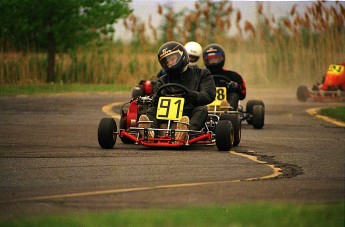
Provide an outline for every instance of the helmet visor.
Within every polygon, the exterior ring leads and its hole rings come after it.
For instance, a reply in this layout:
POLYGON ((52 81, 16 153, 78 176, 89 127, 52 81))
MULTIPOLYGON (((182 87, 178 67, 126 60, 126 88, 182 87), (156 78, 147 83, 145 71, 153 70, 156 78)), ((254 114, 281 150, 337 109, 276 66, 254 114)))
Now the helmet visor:
POLYGON ((175 50, 177 51, 170 52, 166 54, 163 54, 159 61, 162 67, 162 68, 166 69, 174 67, 180 60, 183 55, 183 52, 179 50, 175 50))
POLYGON ((203 55, 205 63, 206 64, 217 64, 224 60, 224 58, 222 54, 223 53, 217 52, 211 52, 213 53, 208 53, 203 55))
POLYGON ((189 54, 189 60, 191 63, 195 63, 199 60, 199 56, 197 56, 189 54))

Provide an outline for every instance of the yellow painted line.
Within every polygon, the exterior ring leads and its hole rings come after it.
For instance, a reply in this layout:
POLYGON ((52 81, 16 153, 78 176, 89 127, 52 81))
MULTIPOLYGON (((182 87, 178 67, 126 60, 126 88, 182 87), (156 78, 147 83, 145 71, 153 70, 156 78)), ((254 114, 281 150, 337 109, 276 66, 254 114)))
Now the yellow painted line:
POLYGON ((280 171, 282 169, 275 167, 275 166, 259 160, 254 156, 249 155, 232 151, 229 152, 229 153, 247 158, 251 160, 267 166, 272 169, 273 173, 269 175, 260 177, 241 179, 234 180, 216 181, 189 183, 178 184, 162 185, 147 187, 130 188, 95 191, 76 193, 65 194, 55 195, 41 196, 11 200, 7 202, 25 202, 32 201, 49 200, 56 199, 71 198, 78 197, 91 196, 122 193, 141 191, 151 190, 164 189, 178 188, 187 187, 200 186, 216 184, 237 183, 243 181, 247 181, 262 180, 276 177, 282 174, 280 171))
POLYGON ((258 160, 257 157, 246 154, 233 152, 234 151, 230 151, 230 153, 240 156, 245 157, 249 159, 259 163, 264 164, 273 170, 273 173, 270 175, 265 176, 261 177, 253 178, 249 178, 245 179, 246 181, 257 180, 261 180, 265 179, 274 178, 282 174, 280 171, 281 171, 281 169, 271 164, 269 164, 266 162, 258 160))
POLYGON ((109 104, 102 107, 102 111, 107 114, 113 117, 113 118, 120 119, 121 116, 118 114, 112 111, 112 108, 116 106, 119 106, 123 104, 122 102, 116 102, 109 104))
POLYGON ((327 107, 324 107, 320 108, 312 108, 305 111, 310 115, 325 121, 336 125, 341 127, 345 127, 345 122, 343 122, 336 120, 336 119, 325 116, 318 114, 319 111, 324 108, 329 108, 327 107))

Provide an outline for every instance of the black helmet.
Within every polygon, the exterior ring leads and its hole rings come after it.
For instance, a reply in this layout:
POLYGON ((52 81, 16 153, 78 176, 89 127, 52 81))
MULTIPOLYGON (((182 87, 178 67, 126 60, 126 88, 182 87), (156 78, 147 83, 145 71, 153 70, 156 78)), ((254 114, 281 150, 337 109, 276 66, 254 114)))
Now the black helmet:
POLYGON ((203 57, 204 63, 207 69, 208 69, 213 73, 218 72, 223 69, 223 68, 225 61, 225 53, 223 47, 217 44, 211 44, 207 46, 206 46, 203 52, 203 57))
POLYGON ((161 46, 158 52, 158 60, 161 66, 166 72, 169 75, 178 75, 187 69, 189 62, 189 57, 187 52, 183 45, 179 43, 174 41, 171 41, 166 43, 161 46))

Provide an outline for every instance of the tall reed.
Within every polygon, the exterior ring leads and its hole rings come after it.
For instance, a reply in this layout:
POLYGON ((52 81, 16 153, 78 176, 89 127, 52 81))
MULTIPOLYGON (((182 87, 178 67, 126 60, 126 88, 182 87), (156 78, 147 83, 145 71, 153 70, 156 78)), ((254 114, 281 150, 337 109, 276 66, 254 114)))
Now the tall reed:
MULTIPOLYGON (((162 17, 160 28, 153 27, 151 18, 148 22, 142 22, 133 14, 124 20, 124 25, 134 38, 130 45, 122 42, 108 43, 103 46, 92 45, 87 47, 82 47, 69 53, 59 53, 56 58, 56 77, 55 82, 71 83, 136 84, 142 79, 154 78, 160 68, 156 54, 160 45, 169 40, 175 40, 184 43, 193 40, 205 45, 216 42, 224 46, 226 53, 226 60, 225 67, 237 71, 242 74, 247 83, 267 85, 273 84, 291 85, 320 81, 329 64, 345 62, 345 9, 343 3, 313 2, 306 8, 301 9, 297 2, 291 9, 289 15, 281 18, 275 18, 265 10, 269 3, 263 2, 257 2, 256 19, 255 23, 243 19, 241 11, 233 7, 232 2, 224 1, 198 0, 194 5, 194 9, 187 9, 177 12, 169 5, 157 5, 158 14, 162 17), (233 35, 229 37, 229 31, 236 31, 233 35)), ((0 84, 11 83, 45 83, 46 54, 29 52, 23 53, 16 52, 14 48, 4 48, 0 46, 0 84)), ((203 67, 202 62, 198 65, 203 67)))

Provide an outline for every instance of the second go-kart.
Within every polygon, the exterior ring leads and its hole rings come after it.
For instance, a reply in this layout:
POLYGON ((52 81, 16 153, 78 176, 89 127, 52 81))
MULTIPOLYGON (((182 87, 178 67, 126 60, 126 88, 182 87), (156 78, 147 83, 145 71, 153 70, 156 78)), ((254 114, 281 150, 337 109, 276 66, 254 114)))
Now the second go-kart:
MULTIPOLYGON (((189 92, 185 87, 179 84, 170 83, 162 86, 158 89, 156 94, 160 96, 157 109, 157 119, 167 121, 166 127, 154 128, 149 128, 137 127, 141 123, 139 119, 142 109, 147 108, 147 104, 153 98, 150 96, 140 96, 131 100, 128 109, 125 109, 125 104, 121 109, 120 129, 117 132, 117 126, 114 118, 103 118, 99 124, 98 133, 98 141, 100 146, 105 149, 109 149, 114 148, 116 141, 118 135, 123 143, 131 143, 148 147, 176 147, 189 146, 193 144, 211 144, 215 143, 218 151, 228 151, 234 146, 238 145, 239 141, 235 142, 235 136, 238 132, 235 133, 235 128, 240 122, 238 113, 224 113, 220 115, 209 113, 203 128, 199 131, 175 128, 177 123, 184 123, 178 121, 181 119, 184 105, 184 100, 183 96, 189 92), (180 95, 162 95, 162 90, 168 90, 167 87, 174 87, 181 90, 180 95), (176 138, 176 133, 184 132, 187 136, 184 138, 176 138), (149 132, 155 132, 155 137, 150 137, 149 132)), ((143 123, 149 123, 147 121, 143 123)))
MULTIPOLYGON (((220 115, 226 113, 238 113, 240 121, 247 121, 247 123, 251 125, 256 129, 261 129, 264 127, 265 115, 265 106, 263 100, 251 100, 247 101, 246 106, 246 112, 240 104, 238 107, 238 111, 233 111, 231 106, 228 103, 226 98, 227 96, 227 87, 217 87, 216 98, 214 102, 209 105, 209 114, 216 114, 220 115)), ((213 75, 214 79, 223 81, 226 85, 233 82, 227 77, 222 75, 213 75)), ((238 99, 233 101, 238 102, 238 99)), ((241 127, 241 124, 238 125, 241 127)))

